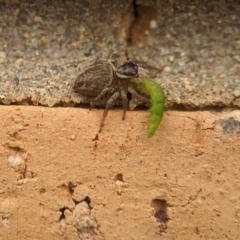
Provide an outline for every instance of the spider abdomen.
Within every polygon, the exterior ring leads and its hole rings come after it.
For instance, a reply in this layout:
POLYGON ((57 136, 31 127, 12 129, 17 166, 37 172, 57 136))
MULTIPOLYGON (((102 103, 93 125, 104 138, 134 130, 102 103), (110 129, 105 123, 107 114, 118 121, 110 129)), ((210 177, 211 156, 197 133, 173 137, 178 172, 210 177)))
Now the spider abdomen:
POLYGON ((78 76, 73 87, 76 92, 89 96, 96 96, 104 89, 102 88, 107 88, 111 86, 113 82, 114 76, 114 71, 108 61, 97 61, 96 63, 91 66, 85 71, 78 76))

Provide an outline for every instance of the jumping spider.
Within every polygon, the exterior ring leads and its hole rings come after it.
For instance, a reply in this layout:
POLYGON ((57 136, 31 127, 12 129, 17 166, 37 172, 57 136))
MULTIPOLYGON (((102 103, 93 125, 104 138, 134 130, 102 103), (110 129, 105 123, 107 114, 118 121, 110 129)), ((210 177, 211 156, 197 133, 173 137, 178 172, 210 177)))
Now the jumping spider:
POLYGON ((95 97, 91 105, 92 109, 97 101, 98 101, 106 95, 110 95, 105 108, 101 122, 99 131, 100 133, 104 125, 104 122, 109 110, 114 104, 121 95, 123 106, 123 114, 122 119, 125 120, 126 111, 128 106, 128 102, 127 93, 130 92, 136 98, 143 102, 148 102, 148 99, 138 94, 134 88, 130 85, 135 82, 133 81, 138 81, 139 71, 138 65, 131 60, 126 61, 122 64, 116 67, 116 62, 113 58, 111 61, 102 60, 94 61, 96 62, 79 75, 76 80, 73 88, 77 92, 90 97, 95 97))

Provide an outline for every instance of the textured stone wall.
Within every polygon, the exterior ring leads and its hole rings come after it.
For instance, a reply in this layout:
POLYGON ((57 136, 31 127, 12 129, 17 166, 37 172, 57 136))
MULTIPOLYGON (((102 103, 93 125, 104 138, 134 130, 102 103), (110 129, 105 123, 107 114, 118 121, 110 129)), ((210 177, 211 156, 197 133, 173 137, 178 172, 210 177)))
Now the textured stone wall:
POLYGON ((240 30, 240 12, 239 1, 126 1, 39 1, 10 1, 0 1, 0 102, 4 104, 16 103, 53 106, 60 105, 71 106, 82 101, 87 102, 86 98, 72 92, 72 85, 76 77, 92 59, 108 59, 114 52, 149 64, 161 70, 154 74, 155 79, 165 90, 168 100, 167 107, 202 108, 212 106, 239 106, 240 88, 239 70, 240 66, 240 44, 239 40, 240 30))

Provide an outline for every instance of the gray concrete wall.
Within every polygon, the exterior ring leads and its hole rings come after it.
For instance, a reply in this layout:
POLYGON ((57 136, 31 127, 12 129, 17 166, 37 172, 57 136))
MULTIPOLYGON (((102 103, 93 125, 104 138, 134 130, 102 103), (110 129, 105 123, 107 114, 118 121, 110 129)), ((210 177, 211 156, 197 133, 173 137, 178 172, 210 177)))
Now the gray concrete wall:
POLYGON ((154 76, 156 81, 164 88, 168 99, 167 106, 172 107, 183 106, 189 108, 201 108, 211 106, 240 106, 239 70, 240 66, 240 18, 239 1, 121 1, 1 1, 0 10, 0 100, 3 104, 15 103, 53 106, 58 104, 70 106, 87 99, 72 92, 72 85, 76 77, 84 68, 85 64, 93 59, 107 59, 115 52, 147 63, 160 69, 154 76))

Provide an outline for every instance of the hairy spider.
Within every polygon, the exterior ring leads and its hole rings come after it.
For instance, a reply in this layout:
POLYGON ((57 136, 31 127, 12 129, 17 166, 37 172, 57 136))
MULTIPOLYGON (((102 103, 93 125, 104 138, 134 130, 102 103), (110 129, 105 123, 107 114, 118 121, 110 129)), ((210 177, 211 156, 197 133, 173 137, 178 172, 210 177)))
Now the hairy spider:
POLYGON ((148 102, 148 99, 138 94, 131 84, 138 81, 139 70, 138 65, 131 60, 129 60, 120 65, 116 67, 113 63, 117 62, 113 60, 111 61, 98 60, 92 65, 78 76, 75 82, 74 87, 75 91, 84 95, 92 97, 95 97, 91 104, 91 108, 93 108, 96 102, 100 100, 104 95, 111 95, 107 102, 100 125, 99 131, 100 133, 104 125, 104 122, 109 110, 114 104, 121 95, 123 106, 123 114, 122 119, 125 119, 126 112, 128 105, 127 93, 129 92, 139 99, 143 102, 148 102))

